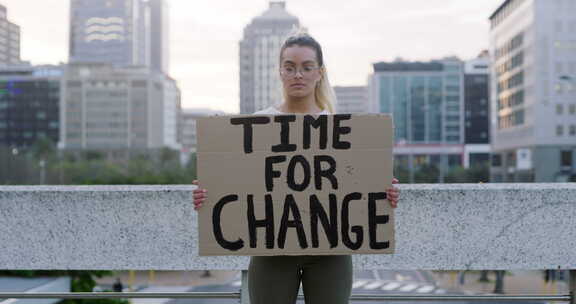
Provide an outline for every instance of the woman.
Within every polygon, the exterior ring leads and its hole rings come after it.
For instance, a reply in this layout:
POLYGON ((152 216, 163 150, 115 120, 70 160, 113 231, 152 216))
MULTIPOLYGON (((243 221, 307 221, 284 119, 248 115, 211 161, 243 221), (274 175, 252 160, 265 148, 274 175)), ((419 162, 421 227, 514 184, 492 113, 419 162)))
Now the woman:
MULTIPOLYGON (((295 304, 300 283, 302 283, 306 304, 342 304, 347 303, 350 296, 352 283, 352 263, 350 255, 338 256, 256 256, 251 258, 249 269, 249 281, 250 301, 254 304, 274 304, 278 303, 295 304)), ((334 95, 328 81, 321 48, 317 41, 307 34, 297 34, 287 39, 280 50, 280 75, 283 86, 284 102, 276 107, 271 107, 254 114, 283 114, 290 113, 329 114, 333 112, 332 100, 334 95)), ((206 189, 195 189, 194 194, 194 204, 196 210, 201 207, 206 197, 206 189)), ((400 190, 394 187, 386 191, 392 208, 396 208, 400 190)), ((393 183, 399 182, 395 178, 393 183)))

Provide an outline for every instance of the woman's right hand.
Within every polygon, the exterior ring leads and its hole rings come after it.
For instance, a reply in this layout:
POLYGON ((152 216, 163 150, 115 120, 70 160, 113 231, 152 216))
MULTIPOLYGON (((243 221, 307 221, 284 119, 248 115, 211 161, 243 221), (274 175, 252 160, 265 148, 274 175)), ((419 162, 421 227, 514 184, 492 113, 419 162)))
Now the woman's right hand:
MULTIPOLYGON (((194 209, 197 210, 201 207, 207 196, 207 191, 208 190, 197 187, 193 192, 193 197, 194 209)), ((191 184, 198 186, 198 182, 199 181, 195 180, 191 184)))

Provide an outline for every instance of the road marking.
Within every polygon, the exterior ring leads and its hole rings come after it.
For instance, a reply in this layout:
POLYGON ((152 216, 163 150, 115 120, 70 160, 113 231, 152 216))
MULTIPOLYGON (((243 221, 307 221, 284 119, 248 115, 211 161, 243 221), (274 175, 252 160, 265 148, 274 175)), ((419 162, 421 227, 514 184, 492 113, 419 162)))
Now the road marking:
POLYGON ((435 286, 431 285, 425 285, 415 291, 418 293, 428 293, 434 290, 435 288, 435 286))
POLYGON ((241 286, 242 282, 239 280, 237 281, 235 281, 231 283, 231 285, 237 287, 241 286))
POLYGON ((396 282, 389 282, 380 289, 388 291, 393 290, 402 285, 396 282))
POLYGON ((396 273, 395 276, 396 281, 403 281, 407 280, 407 277, 403 276, 402 274, 396 273))
MULTIPOLYGON (((188 291, 192 287, 188 286, 154 286, 147 288, 137 291, 140 292, 184 292, 188 291)), ((172 298, 136 298, 131 300, 131 304, 161 304, 169 302, 173 300, 172 298)))
POLYGON ((358 288, 366 284, 367 283, 369 282, 365 280, 358 280, 360 281, 355 281, 352 286, 353 289, 358 288))
POLYGON ((381 286, 382 286, 383 282, 379 281, 374 281, 376 282, 373 282, 369 284, 364 286, 363 289, 365 289, 370 290, 375 289, 381 286))
POLYGON ((406 285, 399 289, 399 291, 405 292, 409 292, 417 288, 420 285, 414 284, 409 284, 407 285, 406 285))
POLYGON ((444 294, 447 292, 443 289, 439 289, 434 292, 437 294, 444 294))

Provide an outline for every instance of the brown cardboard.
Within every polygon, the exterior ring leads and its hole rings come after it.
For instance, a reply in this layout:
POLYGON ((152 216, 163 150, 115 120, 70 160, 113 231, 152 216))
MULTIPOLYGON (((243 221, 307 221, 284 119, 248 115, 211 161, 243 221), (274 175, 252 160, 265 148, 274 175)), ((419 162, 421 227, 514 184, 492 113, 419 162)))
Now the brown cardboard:
MULTIPOLYGON (((293 119, 289 117, 277 118, 272 115, 258 115, 259 119, 270 120, 265 124, 253 125, 251 152, 246 153, 244 125, 232 125, 231 120, 241 118, 253 118, 257 115, 220 116, 201 118, 197 120, 198 144, 198 175, 201 187, 208 190, 208 197, 199 211, 200 255, 320 255, 394 253, 394 212, 386 199, 375 201, 376 215, 388 215, 388 223, 376 225, 374 241, 389 242, 387 248, 375 249, 370 246, 368 193, 381 193, 391 187, 393 165, 392 161, 393 133, 392 117, 384 114, 355 114, 348 117, 340 115, 325 115, 327 129, 326 148, 320 147, 320 129, 311 128, 310 146, 307 150, 303 146, 306 115, 292 115, 296 121, 288 123, 290 143, 296 145, 296 151, 272 152, 272 146, 280 144, 282 127, 275 119, 293 119), (266 195, 270 195, 274 221, 273 230, 273 248, 266 248, 266 227, 256 228, 256 247, 252 249, 249 232, 249 214, 253 214, 256 221, 265 219, 266 195), (332 233, 333 248, 323 228, 320 213, 310 210, 310 206, 320 203, 325 211, 326 218, 330 218, 330 196, 336 199, 336 210, 336 234, 332 233), (302 229, 286 226, 284 247, 280 248, 279 234, 287 196, 290 211, 298 211, 301 217, 302 229), (334 189, 332 180, 327 177, 320 177, 322 189, 317 189, 314 168, 314 158, 323 159, 320 169, 325 170, 331 165, 326 158, 332 158, 336 165, 334 175, 339 188, 334 189), (295 158, 302 162, 295 162, 294 179, 298 186, 304 179, 302 163, 308 163, 310 167, 310 184, 305 188, 292 189, 288 184, 289 163, 295 158), (348 194, 358 192, 361 199, 350 202, 347 217, 350 228, 346 234, 342 232, 342 201, 348 194), (233 243, 240 239, 244 242, 240 248, 225 249, 217 240, 213 217, 220 213, 221 238, 233 243), (281 175, 271 179, 272 189, 267 188, 265 174, 267 157, 286 157, 284 162, 274 163, 271 168, 281 175), (350 133, 340 135, 341 148, 334 148, 333 134, 335 121, 340 119, 341 128, 350 127, 350 133), (359 248, 355 248, 356 234, 350 230, 357 225, 363 226, 363 242, 359 248), (318 244, 313 244, 311 218, 318 218, 318 244), (225 204, 218 204, 221 199, 230 195, 237 195, 238 200, 225 204), (253 212, 249 212, 248 198, 252 198, 253 212), (347 246, 342 238, 349 234, 350 241, 347 246), (304 234, 305 245, 298 237, 299 232, 304 234), (350 149, 343 149, 346 141, 350 143, 350 149), (221 213, 217 212, 217 205, 223 205, 221 213), (289 197, 295 198, 292 205, 289 197)), ((293 220, 293 212, 288 212, 288 221, 293 220)), ((322 116, 311 116, 316 119, 322 116)))

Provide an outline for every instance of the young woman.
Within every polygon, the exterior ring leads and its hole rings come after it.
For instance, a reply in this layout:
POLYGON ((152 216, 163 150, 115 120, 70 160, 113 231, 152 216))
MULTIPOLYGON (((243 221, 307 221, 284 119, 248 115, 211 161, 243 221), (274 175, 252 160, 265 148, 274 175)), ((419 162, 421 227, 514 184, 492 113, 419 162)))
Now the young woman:
MULTIPOLYGON (((251 258, 249 269, 249 282, 250 300, 252 304, 295 304, 299 287, 302 282, 306 304, 341 304, 348 303, 351 291, 353 270, 351 256, 347 255, 339 256, 255 256, 251 258)), ((333 113, 332 103, 334 95, 327 78, 327 74, 322 51, 318 42, 307 34, 298 34, 286 39, 280 51, 280 75, 283 86, 284 103, 255 113, 256 114, 281 114, 292 113, 329 114, 333 113)), ((195 189, 194 194, 194 204, 196 210, 201 207, 206 197, 206 189, 195 189)), ((387 190, 389 201, 392 207, 396 208, 399 196, 399 190, 395 187, 387 190)), ((399 183, 396 179, 392 183, 399 183)))

